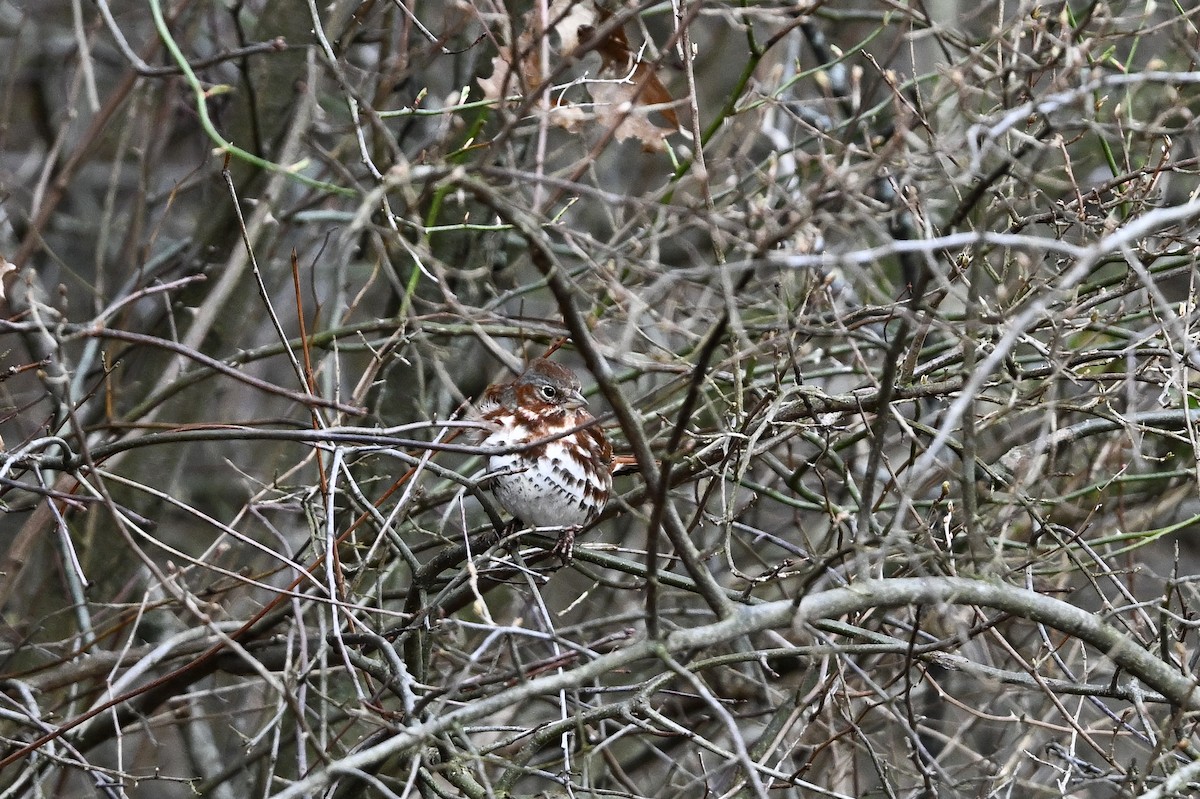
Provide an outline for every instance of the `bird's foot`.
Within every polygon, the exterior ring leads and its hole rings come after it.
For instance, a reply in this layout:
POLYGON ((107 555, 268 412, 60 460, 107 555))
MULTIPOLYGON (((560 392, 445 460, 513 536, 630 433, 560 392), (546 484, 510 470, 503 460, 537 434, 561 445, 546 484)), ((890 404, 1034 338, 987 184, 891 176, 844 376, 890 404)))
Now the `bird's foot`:
POLYGON ((574 543, 576 534, 581 528, 578 526, 570 526, 563 529, 559 536, 557 541, 551 551, 555 555, 561 559, 563 566, 569 565, 573 558, 574 543))

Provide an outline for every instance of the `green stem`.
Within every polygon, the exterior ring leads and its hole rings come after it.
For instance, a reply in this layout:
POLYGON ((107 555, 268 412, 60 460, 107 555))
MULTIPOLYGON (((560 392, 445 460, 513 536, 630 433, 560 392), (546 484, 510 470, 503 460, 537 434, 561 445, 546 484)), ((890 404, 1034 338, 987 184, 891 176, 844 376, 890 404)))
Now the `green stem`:
POLYGON ((224 138, 212 123, 207 108, 205 90, 170 33, 163 16, 159 0, 149 0, 154 23, 160 37, 195 95, 197 112, 203 129, 219 150, 268 171, 281 173, 305 185, 343 196, 353 196, 357 193, 351 189, 313 179, 297 171, 301 165, 289 167, 264 159, 238 147, 224 138))

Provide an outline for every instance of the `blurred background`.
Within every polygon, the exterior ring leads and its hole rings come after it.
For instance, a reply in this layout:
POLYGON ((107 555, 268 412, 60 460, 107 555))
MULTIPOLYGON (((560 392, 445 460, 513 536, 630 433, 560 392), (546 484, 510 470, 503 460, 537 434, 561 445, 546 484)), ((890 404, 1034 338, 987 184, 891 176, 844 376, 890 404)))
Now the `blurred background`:
POLYGON ((634 642, 872 579, 972 577, 1087 608, 1183 676, 1194 674, 1199 435, 1196 279, 1200 12, 1188 3, 505 0, 0 0, 0 663, 3 796, 1124 796, 1185 796, 1197 741, 1191 718, 1145 675, 1122 672, 1065 623, 971 604, 895 604, 799 626, 770 626, 609 667, 634 642), (546 554, 552 536, 503 537, 470 433, 437 450, 485 387, 558 345, 553 358, 575 369, 618 454, 646 453, 566 565, 546 554))

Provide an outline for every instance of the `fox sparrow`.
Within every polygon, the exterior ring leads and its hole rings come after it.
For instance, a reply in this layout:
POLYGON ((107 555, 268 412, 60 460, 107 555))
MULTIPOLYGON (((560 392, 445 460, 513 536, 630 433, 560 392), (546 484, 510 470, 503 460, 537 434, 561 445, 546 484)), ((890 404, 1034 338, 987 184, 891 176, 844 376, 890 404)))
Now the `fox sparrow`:
POLYGON ((575 531, 598 517, 610 496, 612 448, 587 409, 578 377, 570 369, 544 359, 536 359, 515 381, 489 386, 478 404, 481 419, 493 428, 482 444, 488 447, 510 447, 529 445, 520 451, 490 456, 487 471, 495 473, 490 486, 501 506, 527 526, 565 528, 557 549, 569 557, 575 531))

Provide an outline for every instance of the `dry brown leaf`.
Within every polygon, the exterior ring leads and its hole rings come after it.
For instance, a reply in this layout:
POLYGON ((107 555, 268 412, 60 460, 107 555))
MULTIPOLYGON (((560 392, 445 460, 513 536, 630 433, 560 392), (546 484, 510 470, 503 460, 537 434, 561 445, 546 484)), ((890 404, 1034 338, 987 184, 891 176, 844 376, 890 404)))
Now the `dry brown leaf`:
POLYGON ((559 54, 570 55, 588 35, 582 35, 586 30, 595 26, 597 22, 597 16, 594 9, 589 3, 576 0, 553 0, 548 9, 548 16, 552 30, 558 37, 560 43, 559 54))
MULTIPOLYGON (((663 105, 671 103, 673 99, 669 92, 659 79, 656 71, 650 64, 640 61, 628 42, 624 29, 617 26, 596 49, 602 58, 601 77, 613 79, 627 79, 632 82, 632 91, 627 99, 639 105, 663 105)), ((678 119, 673 109, 664 107, 659 112, 676 130, 679 126, 678 119)), ((612 15, 601 10, 600 21, 603 25, 612 15)))
POLYGON ((537 48, 532 46, 532 36, 527 31, 518 37, 517 50, 519 54, 520 68, 514 71, 513 66, 514 56, 512 48, 501 47, 492 62, 493 71, 489 77, 479 78, 477 82, 484 94, 484 98, 490 100, 502 100, 505 92, 514 96, 523 96, 541 84, 542 72, 537 48))
POLYGON ((678 129, 659 126, 649 120, 646 112, 630 101, 637 89, 636 84, 615 82, 593 82, 587 86, 595 104, 594 111, 596 121, 603 126, 614 130, 614 138, 621 142, 632 138, 640 140, 645 151, 658 152, 665 149, 667 137, 675 133, 678 129))
MULTIPOLYGON (((645 110, 650 106, 668 106, 673 99, 651 65, 640 61, 630 46, 624 29, 617 27, 595 48, 601 59, 599 80, 584 83, 594 104, 592 118, 605 129, 612 129, 616 140, 638 139, 647 151, 665 150, 666 138, 679 130, 678 118, 671 107, 658 107, 652 112, 645 110), (657 125, 649 119, 649 113, 660 113, 669 126, 657 125)), ((524 30, 519 34, 516 48, 502 47, 492 61, 492 74, 477 80, 486 100, 502 100, 504 94, 523 96, 540 86, 544 75, 536 41, 543 35, 541 19, 534 10, 523 16, 524 30)), ((558 47, 551 50, 552 59, 560 59, 574 52, 581 42, 592 38, 597 27, 612 16, 584 0, 553 0, 549 7, 550 32, 558 47)), ((577 133, 589 116, 575 103, 561 96, 554 107, 544 112, 550 124, 577 133)), ((551 62, 549 72, 557 65, 551 62)))

